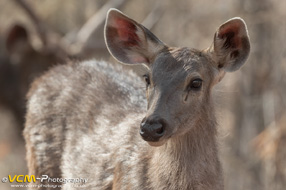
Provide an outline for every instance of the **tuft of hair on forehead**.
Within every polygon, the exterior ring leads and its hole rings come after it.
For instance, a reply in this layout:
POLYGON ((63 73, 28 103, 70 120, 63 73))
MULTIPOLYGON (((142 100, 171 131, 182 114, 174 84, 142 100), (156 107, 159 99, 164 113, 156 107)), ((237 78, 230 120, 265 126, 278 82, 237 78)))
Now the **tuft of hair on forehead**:
POLYGON ((207 54, 199 50, 191 48, 184 47, 182 48, 174 48, 170 50, 171 55, 173 56, 175 60, 184 64, 188 64, 192 62, 199 62, 199 61, 207 56, 207 54))

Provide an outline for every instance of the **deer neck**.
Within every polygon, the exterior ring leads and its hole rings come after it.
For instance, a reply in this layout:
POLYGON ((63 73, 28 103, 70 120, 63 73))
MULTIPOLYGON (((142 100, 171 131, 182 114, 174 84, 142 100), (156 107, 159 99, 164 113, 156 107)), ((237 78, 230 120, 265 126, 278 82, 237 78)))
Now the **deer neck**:
POLYGON ((153 149, 153 156, 151 160, 151 173, 155 173, 154 178, 158 177, 161 182, 164 178, 166 184, 171 181, 180 181, 184 185, 183 189, 193 188, 193 184, 201 184, 205 183, 212 184, 212 186, 221 188, 222 184, 222 179, 221 168, 217 153, 216 130, 216 122, 214 116, 209 116, 208 119, 198 121, 196 126, 189 126, 193 128, 187 133, 178 137, 170 139, 162 146, 153 149))
POLYGON ((158 162, 162 162, 162 158, 169 158, 169 161, 177 161, 182 164, 182 167, 192 167, 192 165, 204 162, 203 165, 208 164, 214 164, 212 163, 206 163, 201 160, 212 160, 217 157, 217 151, 216 132, 216 128, 215 124, 210 124, 204 123, 206 124, 200 124, 196 126, 189 132, 181 136, 171 139, 164 145, 162 147, 154 148, 154 155, 158 157, 158 162))

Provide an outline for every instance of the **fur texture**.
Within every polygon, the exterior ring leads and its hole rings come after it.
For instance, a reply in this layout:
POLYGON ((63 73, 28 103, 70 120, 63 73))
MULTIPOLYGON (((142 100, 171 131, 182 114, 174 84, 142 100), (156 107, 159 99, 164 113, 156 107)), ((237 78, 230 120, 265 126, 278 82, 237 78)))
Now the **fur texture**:
MULTIPOLYGON (((130 71, 125 70, 119 65, 113 65, 105 62, 93 61, 74 63, 56 67, 34 82, 28 96, 28 109, 26 125, 24 132, 26 141, 28 166, 30 173, 38 176, 47 175, 51 177, 74 178, 85 178, 89 181, 84 184, 84 189, 107 190, 219 190, 223 189, 223 177, 218 155, 216 136, 216 122, 211 94, 213 86, 223 78, 225 72, 237 70, 245 61, 250 49, 245 23, 240 19, 236 18, 223 24, 216 33, 214 41, 215 46, 203 51, 187 48, 180 48, 168 47, 144 27, 113 8, 108 14, 105 30, 106 43, 110 52, 118 61, 128 64, 144 63, 146 68, 146 88, 139 77, 130 71), (246 39, 248 45, 243 45, 246 39), (145 98, 145 92, 147 96, 147 102, 145 98)), ((78 189, 70 183, 65 183, 62 189, 78 189)))
MULTIPOLYGON (((104 62, 89 61, 80 63, 73 63, 63 66, 58 66, 40 78, 33 84, 29 94, 28 111, 26 127, 24 132, 28 150, 27 157, 29 163, 30 175, 35 174, 36 176, 47 175, 51 177, 74 178, 88 178, 87 189, 157 189, 215 189, 215 184, 219 184, 219 190, 222 184, 221 170, 217 156, 215 119, 211 116, 207 119, 198 122, 200 125, 186 135, 174 138, 161 147, 151 147, 139 137, 139 123, 145 114, 146 106, 144 84, 136 75, 129 71, 124 70, 120 65, 113 66, 104 62)), ((209 112, 212 108, 208 104, 201 113, 209 112)), ((65 184, 64 188, 69 189, 69 184, 65 184)))

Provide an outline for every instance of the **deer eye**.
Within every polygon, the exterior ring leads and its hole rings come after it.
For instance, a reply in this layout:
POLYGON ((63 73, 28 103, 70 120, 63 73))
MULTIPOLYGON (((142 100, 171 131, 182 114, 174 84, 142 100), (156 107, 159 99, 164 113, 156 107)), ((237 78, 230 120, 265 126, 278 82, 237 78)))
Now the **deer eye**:
POLYGON ((191 81, 188 87, 188 90, 200 90, 202 85, 202 81, 203 83, 202 79, 195 79, 191 81))
POLYGON ((148 74, 144 74, 146 75, 143 75, 143 77, 145 81, 147 86, 151 85, 150 84, 150 78, 148 74))

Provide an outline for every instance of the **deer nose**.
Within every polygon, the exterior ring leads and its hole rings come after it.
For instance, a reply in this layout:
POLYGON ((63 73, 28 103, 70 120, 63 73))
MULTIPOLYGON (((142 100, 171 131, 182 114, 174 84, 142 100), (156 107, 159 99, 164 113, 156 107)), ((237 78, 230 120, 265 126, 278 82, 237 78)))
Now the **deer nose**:
POLYGON ((150 120, 146 119, 143 119, 140 125, 140 134, 145 141, 149 141, 154 142, 159 141, 159 140, 165 133, 165 123, 163 119, 154 119, 150 120))

